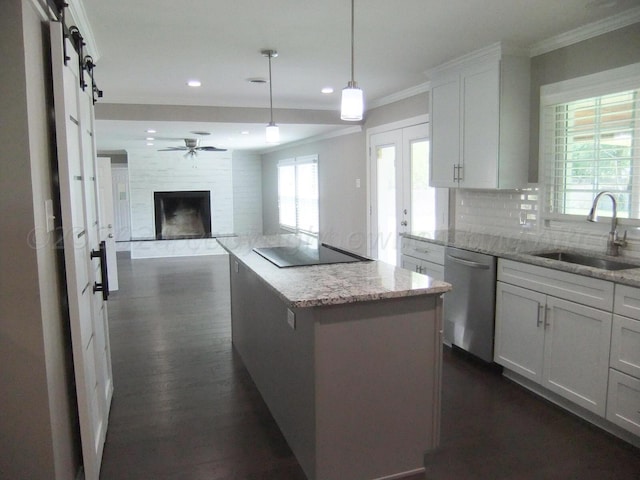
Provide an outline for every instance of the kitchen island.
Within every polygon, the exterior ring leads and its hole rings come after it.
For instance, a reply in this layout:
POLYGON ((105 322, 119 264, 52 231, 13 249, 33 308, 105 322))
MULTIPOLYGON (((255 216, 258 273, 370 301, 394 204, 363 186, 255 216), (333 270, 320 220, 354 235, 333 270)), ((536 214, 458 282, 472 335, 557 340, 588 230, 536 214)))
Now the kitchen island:
POLYGON ((357 480, 398 478, 423 471, 423 455, 438 446, 439 438, 442 338, 441 294, 451 289, 450 285, 413 272, 376 261, 280 268, 255 252, 253 248, 283 246, 294 250, 306 246, 302 238, 291 234, 265 237, 243 237, 219 239, 220 244, 229 253, 231 286, 232 335, 233 343, 301 466, 310 480, 357 480))

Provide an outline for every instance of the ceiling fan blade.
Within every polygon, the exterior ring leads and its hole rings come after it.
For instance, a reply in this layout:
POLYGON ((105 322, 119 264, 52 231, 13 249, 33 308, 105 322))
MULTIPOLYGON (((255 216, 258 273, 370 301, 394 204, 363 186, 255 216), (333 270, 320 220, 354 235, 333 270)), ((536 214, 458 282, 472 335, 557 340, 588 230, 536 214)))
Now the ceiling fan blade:
POLYGON ((185 147, 169 147, 164 149, 160 149, 157 151, 183 151, 188 149, 185 147))
POLYGON ((196 150, 203 151, 215 152, 218 151, 227 151, 227 149, 224 149, 212 146, 204 146, 200 147, 196 147, 196 150))

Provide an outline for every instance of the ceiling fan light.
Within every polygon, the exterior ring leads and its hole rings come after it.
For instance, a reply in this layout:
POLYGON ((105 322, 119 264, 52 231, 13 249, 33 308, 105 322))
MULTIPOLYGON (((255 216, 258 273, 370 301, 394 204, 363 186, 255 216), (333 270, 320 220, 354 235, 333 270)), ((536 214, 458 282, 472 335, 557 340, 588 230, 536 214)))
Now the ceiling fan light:
POLYGON ((351 82, 342 90, 341 111, 341 119, 345 121, 359 121, 363 119, 364 101, 364 97, 362 89, 358 88, 355 82, 351 82))
POLYGON ((280 139, 279 128, 275 123, 271 122, 266 126, 266 142, 271 144, 275 144, 279 143, 280 139))

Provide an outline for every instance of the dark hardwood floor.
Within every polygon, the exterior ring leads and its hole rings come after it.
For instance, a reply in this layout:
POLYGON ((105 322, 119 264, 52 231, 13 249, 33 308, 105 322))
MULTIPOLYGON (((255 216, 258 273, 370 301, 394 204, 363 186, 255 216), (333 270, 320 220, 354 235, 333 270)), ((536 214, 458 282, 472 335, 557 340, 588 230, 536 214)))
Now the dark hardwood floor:
MULTIPOLYGON (((231 344, 227 256, 216 256, 139 260, 132 261, 122 252, 118 259, 120 290, 109 299, 110 333, 115 389, 101 475, 102 480, 148 479, 153 480, 304 480, 304 475, 231 344)), ((442 448, 426 457, 426 475, 413 476, 410 480, 605 479, 640 479, 640 451, 536 397, 489 370, 446 349, 443 376, 442 448)))

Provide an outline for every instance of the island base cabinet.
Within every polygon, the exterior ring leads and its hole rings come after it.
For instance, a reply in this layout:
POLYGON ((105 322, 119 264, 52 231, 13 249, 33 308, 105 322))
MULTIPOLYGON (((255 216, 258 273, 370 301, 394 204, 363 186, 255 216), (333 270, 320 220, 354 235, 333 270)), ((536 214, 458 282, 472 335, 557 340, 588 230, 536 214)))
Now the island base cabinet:
POLYGON ((433 407, 439 404, 440 367, 434 368, 442 351, 440 322, 429 319, 427 312, 433 309, 435 299, 416 298, 406 302, 367 302, 357 305, 320 308, 315 313, 315 338, 316 422, 317 427, 316 466, 318 479, 368 479, 391 478, 398 474, 420 472, 424 467, 424 454, 439 444, 439 414, 433 415, 433 407), (424 314, 416 315, 421 310, 424 314))
POLYGON ((441 295, 428 295, 304 308, 290 308, 282 297, 242 263, 230 256, 232 331, 232 342, 309 480, 363 480, 399 478, 424 471, 424 454, 438 446, 440 430, 440 402, 442 339, 441 295))

